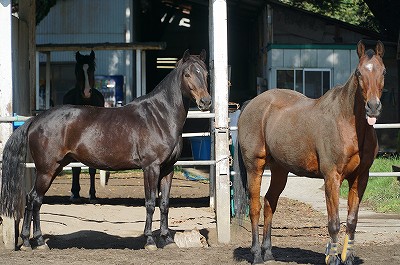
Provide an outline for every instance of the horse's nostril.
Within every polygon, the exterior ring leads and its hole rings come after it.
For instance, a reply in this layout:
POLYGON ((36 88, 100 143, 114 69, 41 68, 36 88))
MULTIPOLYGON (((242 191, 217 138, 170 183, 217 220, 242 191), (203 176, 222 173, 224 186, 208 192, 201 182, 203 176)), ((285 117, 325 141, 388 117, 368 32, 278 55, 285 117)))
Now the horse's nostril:
POLYGON ((201 103, 208 106, 211 105, 211 98, 209 97, 204 97, 202 98, 201 99, 201 103))

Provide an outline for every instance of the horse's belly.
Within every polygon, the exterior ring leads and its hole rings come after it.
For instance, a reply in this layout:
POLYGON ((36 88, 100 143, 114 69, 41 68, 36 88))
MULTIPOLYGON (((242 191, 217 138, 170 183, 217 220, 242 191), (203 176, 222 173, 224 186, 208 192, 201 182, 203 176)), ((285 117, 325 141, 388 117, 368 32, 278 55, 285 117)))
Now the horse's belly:
POLYGON ((321 176, 319 169, 318 162, 315 156, 310 154, 307 158, 307 156, 295 158, 291 157, 281 157, 278 159, 273 158, 277 162, 283 167, 290 172, 298 176, 303 176, 315 178, 320 178, 321 176))

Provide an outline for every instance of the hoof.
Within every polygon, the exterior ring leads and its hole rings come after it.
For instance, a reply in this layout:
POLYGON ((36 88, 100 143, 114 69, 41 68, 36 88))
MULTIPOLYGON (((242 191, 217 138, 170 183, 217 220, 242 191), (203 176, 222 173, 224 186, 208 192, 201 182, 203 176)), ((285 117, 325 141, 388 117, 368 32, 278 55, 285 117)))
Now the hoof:
POLYGON ((98 198, 96 197, 94 198, 89 198, 89 203, 92 204, 98 204, 99 202, 98 198))
POLYGON ((79 196, 71 195, 69 200, 70 200, 71 203, 77 204, 81 204, 82 202, 82 198, 78 195, 79 196))
POLYGON ((342 264, 345 265, 353 265, 354 263, 354 255, 352 254, 348 256, 347 257, 345 261, 342 261, 342 264))
POLYGON ((44 245, 39 245, 34 249, 37 250, 42 251, 46 251, 50 250, 50 249, 46 243, 42 244, 44 245))
POLYGON ((156 245, 152 244, 148 245, 145 245, 145 249, 149 251, 154 251, 158 249, 156 245))
POLYGON ((340 265, 341 263, 340 258, 336 255, 327 255, 325 259, 325 263, 328 265, 340 265))
POLYGON ((274 262, 275 260, 272 254, 267 254, 269 255, 264 255, 263 259, 265 263, 266 262, 274 262))
POLYGON ((260 264, 264 264, 264 260, 260 257, 254 257, 254 261, 253 261, 252 265, 260 264))
POLYGON ((32 251, 32 247, 31 246, 27 246, 21 245, 20 249, 21 251, 30 252, 32 251))
POLYGON ((178 248, 177 244, 174 242, 170 243, 169 243, 163 246, 164 249, 174 249, 178 248))

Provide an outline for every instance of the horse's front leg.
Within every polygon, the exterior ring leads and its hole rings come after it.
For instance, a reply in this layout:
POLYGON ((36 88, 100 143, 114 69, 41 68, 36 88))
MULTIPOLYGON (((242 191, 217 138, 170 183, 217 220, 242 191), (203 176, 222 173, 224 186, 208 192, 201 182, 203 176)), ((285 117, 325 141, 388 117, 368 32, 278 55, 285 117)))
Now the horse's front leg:
POLYGON ((325 193, 327 209, 328 219, 328 230, 330 237, 330 241, 327 245, 325 254, 326 256, 325 260, 326 264, 331 265, 336 265, 340 264, 340 260, 337 249, 338 245, 338 234, 340 229, 339 208, 339 198, 340 178, 339 173, 334 174, 326 175, 325 180, 325 193))
POLYGON ((144 235, 147 237, 146 242, 145 249, 150 250, 156 250, 157 248, 152 231, 152 224, 153 216, 155 209, 158 181, 160 170, 159 166, 153 165, 143 169, 144 175, 145 202, 146 212, 146 220, 145 224, 144 235))
POLYGON ((73 203, 81 203, 80 190, 80 183, 79 176, 80 178, 81 168, 79 167, 73 167, 72 170, 72 181, 71 192, 70 201, 73 203))
POLYGON ((161 229, 160 238, 160 246, 163 247, 173 243, 175 242, 171 236, 168 226, 169 201, 170 191, 172 182, 172 178, 174 173, 173 170, 170 173, 163 177, 160 181, 160 190, 161 194, 159 207, 160 209, 160 231, 161 229))
POLYGON ((359 205, 367 185, 369 175, 366 173, 353 180, 349 180, 348 208, 347 222, 345 239, 341 256, 342 262, 346 265, 352 265, 354 262, 354 252, 353 248, 357 223, 358 219, 359 205))

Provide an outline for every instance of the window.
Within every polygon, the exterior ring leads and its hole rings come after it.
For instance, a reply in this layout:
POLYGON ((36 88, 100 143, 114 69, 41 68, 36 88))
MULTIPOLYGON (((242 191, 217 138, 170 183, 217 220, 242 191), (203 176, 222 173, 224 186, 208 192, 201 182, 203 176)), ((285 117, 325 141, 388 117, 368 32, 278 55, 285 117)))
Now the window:
POLYGON ((292 89, 301 93, 311 98, 318 98, 330 89, 331 85, 331 69, 320 69, 306 68, 304 69, 280 69, 276 70, 276 87, 281 88, 292 89))

